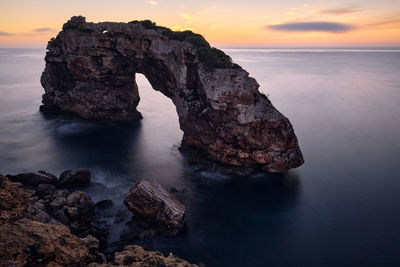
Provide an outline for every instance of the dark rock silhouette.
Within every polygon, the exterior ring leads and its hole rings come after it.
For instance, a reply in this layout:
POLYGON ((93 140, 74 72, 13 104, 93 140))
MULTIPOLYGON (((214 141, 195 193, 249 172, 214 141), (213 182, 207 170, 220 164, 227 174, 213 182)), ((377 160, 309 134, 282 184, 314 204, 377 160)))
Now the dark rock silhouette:
POLYGON ((185 218, 186 208, 174 195, 166 190, 155 180, 139 180, 130 190, 124 201, 124 202, 128 209, 151 223, 156 224, 165 229, 159 229, 169 235, 174 235, 183 227, 185 218))
POLYGON ((140 99, 134 73, 143 73, 154 89, 161 92, 173 101, 179 117, 180 127, 184 133, 181 148, 202 151, 207 158, 228 165, 256 168, 260 167, 269 172, 283 172, 301 165, 304 161, 292 125, 286 117, 276 110, 267 97, 259 92, 257 81, 238 65, 232 63, 229 57, 219 50, 211 47, 202 36, 189 31, 174 32, 164 27, 160 27, 149 21, 134 21, 130 23, 87 23, 84 17, 73 17, 63 26, 63 30, 53 39, 49 41, 45 69, 41 78, 41 82, 45 90, 41 111, 47 114, 68 116, 85 120, 120 121, 130 121, 140 119, 141 115, 136 109, 140 99))

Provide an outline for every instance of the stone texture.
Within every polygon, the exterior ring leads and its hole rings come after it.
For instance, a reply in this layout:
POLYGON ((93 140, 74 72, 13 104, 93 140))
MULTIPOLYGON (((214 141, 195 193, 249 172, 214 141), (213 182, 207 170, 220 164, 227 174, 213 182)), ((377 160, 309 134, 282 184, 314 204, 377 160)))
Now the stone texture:
MULTIPOLYGON (((72 234, 66 226, 58 224, 52 225, 34 220, 29 213, 29 198, 30 194, 23 189, 16 187, 5 177, 0 174, 0 266, 13 266, 17 267, 28 266, 48 266, 46 267, 63 266, 79 267, 82 266, 145 266, 167 266, 188 267, 195 266, 170 254, 167 258, 160 252, 147 251, 140 247, 135 245, 126 247, 122 252, 115 252, 113 261, 108 264, 103 264, 105 256, 99 252, 99 241, 90 235, 84 238, 80 238, 72 234)), ((41 199, 36 201, 34 206, 39 210, 44 210, 46 205, 45 200, 41 199)), ((59 190, 52 194, 59 198, 65 197, 68 194, 68 190, 59 190)), ((78 208, 72 207, 68 207, 69 211, 79 213, 78 208)), ((73 201, 72 204, 81 203, 81 201, 73 201)), ((75 197, 72 199, 81 199, 81 197, 75 197)))
POLYGON ((157 251, 145 251, 142 247, 135 245, 131 245, 125 247, 123 251, 115 253, 113 262, 108 264, 100 264, 94 263, 89 265, 88 267, 107 267, 120 266, 143 267, 165 266, 172 267, 195 267, 199 265, 197 265, 188 263, 188 262, 176 257, 171 253, 166 257, 161 253, 157 251))
POLYGON ((8 179, 0 174, 0 223, 13 222, 26 216, 27 216, 27 207, 29 200, 30 194, 23 190, 15 187, 8 179))
POLYGON ((31 173, 22 173, 15 175, 7 175, 7 178, 11 180, 13 182, 19 182, 25 185, 36 186, 40 184, 51 184, 55 185, 56 184, 58 180, 56 176, 50 173, 49 173, 42 171, 37 171, 39 172, 31 173))
MULTIPOLYGON (((52 225, 33 220, 29 210, 29 193, 22 189, 16 187, 5 177, 0 174, 0 266, 80 266, 97 261, 102 263, 103 257, 98 250, 99 243, 94 237, 79 238, 71 234, 67 226, 59 225, 52 225)), ((35 208, 39 210, 43 209, 45 205, 44 200, 35 202, 35 208)))
POLYGON ((172 194, 166 190, 158 183, 154 180, 139 180, 130 190, 124 201, 129 210, 150 222, 169 229, 171 234, 175 234, 184 224, 184 220, 186 209, 182 203, 172 194))
POLYGON ((177 40, 168 35, 165 28, 148 28, 139 23, 87 23, 83 17, 72 17, 63 27, 57 37, 49 42, 45 60, 46 64, 41 80, 44 90, 42 112, 53 115, 62 115, 87 120, 128 121, 140 119, 141 115, 136 109, 140 99, 134 73, 143 73, 147 78, 155 90, 159 91, 172 100, 178 113, 180 126, 184 134, 181 146, 183 150, 199 151, 211 160, 232 166, 240 166, 253 169, 262 169, 271 172, 283 172, 299 166, 304 162, 295 133, 289 120, 274 107, 267 97, 258 91, 259 85, 254 78, 249 77, 249 73, 234 64, 221 68, 209 67, 206 63, 208 58, 201 57, 200 50, 189 39, 177 40))
POLYGON ((50 264, 56 264, 56 266, 81 266, 97 260, 102 260, 98 249, 98 241, 89 235, 87 238, 79 238, 71 234, 68 227, 60 225, 51 225, 23 218, 12 224, 6 224, 0 225, 0 266, 53 266, 50 264), (37 249, 33 248, 36 244, 37 249))
POLYGON ((64 187, 81 186, 90 184, 91 178, 91 173, 89 169, 83 168, 77 168, 79 169, 68 170, 62 173, 58 181, 58 186, 60 187, 64 187))

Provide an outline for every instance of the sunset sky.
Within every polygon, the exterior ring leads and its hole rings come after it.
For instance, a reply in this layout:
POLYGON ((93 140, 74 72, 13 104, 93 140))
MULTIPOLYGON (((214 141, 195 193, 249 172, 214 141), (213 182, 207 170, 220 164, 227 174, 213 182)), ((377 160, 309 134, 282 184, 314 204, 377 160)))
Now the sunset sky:
POLYGON ((189 29, 202 34, 214 46, 268 46, 272 47, 283 46, 400 46, 400 0, 373 0, 335 1, 313 0, 308 1, 286 0, 271 1, 259 0, 234 1, 196 0, 70 0, 66 1, 56 0, 0 0, 0 47, 7 47, 23 46, 44 47, 49 39, 57 34, 63 24, 73 15, 84 15, 87 21, 115 21, 126 22, 138 19, 149 19, 154 21, 159 25, 166 26, 176 30, 182 30, 189 29))

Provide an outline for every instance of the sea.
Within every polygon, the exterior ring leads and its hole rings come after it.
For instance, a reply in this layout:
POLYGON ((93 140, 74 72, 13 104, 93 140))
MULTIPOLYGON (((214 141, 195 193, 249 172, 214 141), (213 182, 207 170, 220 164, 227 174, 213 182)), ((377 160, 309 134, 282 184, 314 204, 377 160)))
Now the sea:
POLYGON ((45 49, 0 48, 0 174, 11 174, 44 170, 58 175, 68 169, 84 167, 92 171, 92 184, 82 189, 96 201, 111 199, 115 205, 99 213, 104 223, 109 225, 108 250, 119 248, 122 238, 126 243, 132 226, 130 215, 116 220, 117 213, 128 214, 122 201, 131 186, 140 179, 154 179, 169 189, 173 189, 187 208, 186 225, 176 237, 155 237, 145 245, 168 255, 170 252, 190 262, 210 266, 400 266, 400 48, 225 48, 224 51, 258 81, 260 91, 267 95, 277 109, 291 120, 305 159, 305 164, 284 174, 261 173, 247 176, 236 176, 203 164, 190 162, 179 150, 182 135, 174 105, 167 97, 154 90, 143 75, 137 73, 137 81, 141 98, 138 109, 143 115, 143 120, 130 124, 85 123, 57 118, 46 118, 39 111, 43 89, 39 83, 44 66, 45 49))

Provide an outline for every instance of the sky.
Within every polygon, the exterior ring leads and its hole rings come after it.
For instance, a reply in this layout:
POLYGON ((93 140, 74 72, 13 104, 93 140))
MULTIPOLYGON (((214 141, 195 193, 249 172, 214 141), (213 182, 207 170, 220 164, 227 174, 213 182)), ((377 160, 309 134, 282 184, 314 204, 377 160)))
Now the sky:
POLYGON ((278 47, 355 46, 400 46, 400 0, 341 0, 337 1, 315 0, 306 1, 292 0, 248 0, 244 1, 236 0, 79 0, 0 0, 0 47, 45 47, 50 38, 56 36, 66 21, 74 15, 81 15, 94 22, 107 21, 127 22, 133 20, 151 19, 159 25, 169 27, 175 30, 191 30, 201 34, 214 46, 278 47))

